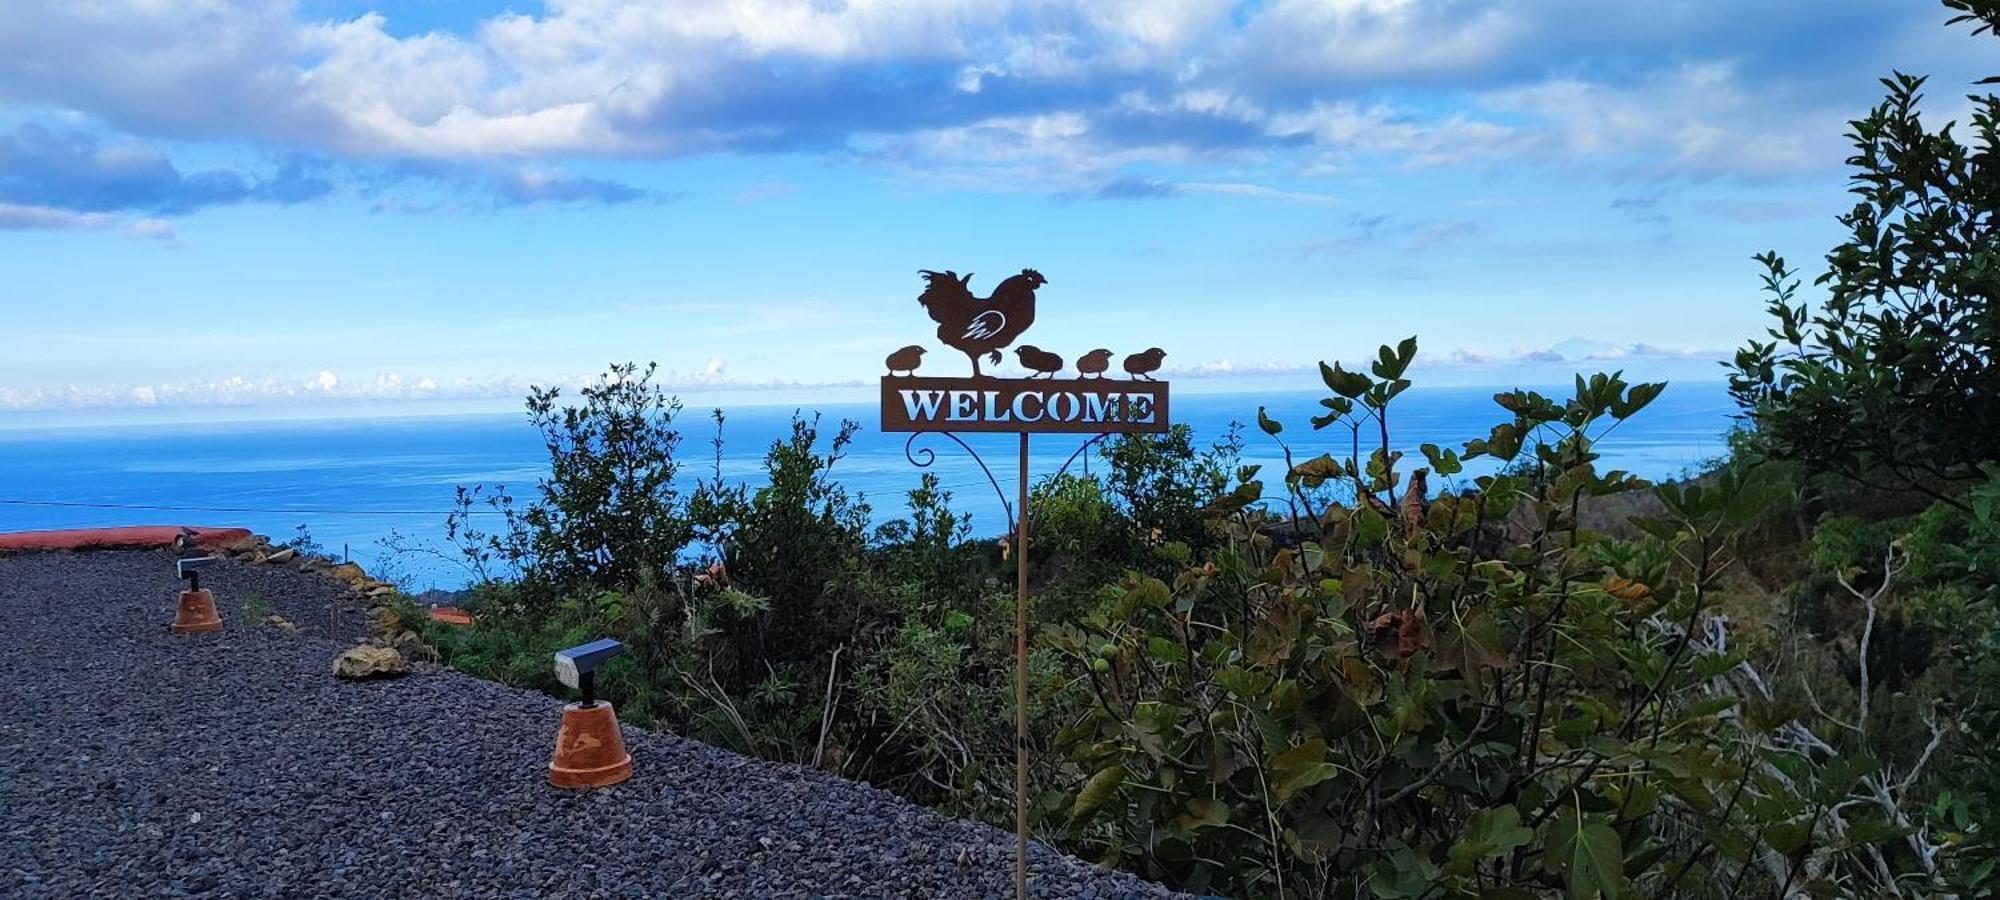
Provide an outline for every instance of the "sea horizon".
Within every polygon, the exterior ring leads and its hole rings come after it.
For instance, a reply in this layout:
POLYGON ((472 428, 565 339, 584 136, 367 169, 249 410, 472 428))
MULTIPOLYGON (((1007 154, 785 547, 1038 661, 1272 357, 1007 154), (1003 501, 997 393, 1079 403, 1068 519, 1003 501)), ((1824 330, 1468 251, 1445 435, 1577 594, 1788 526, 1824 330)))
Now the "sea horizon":
MULTIPOLYGON (((529 499, 548 466, 544 445, 516 401, 504 408, 448 413, 144 422, 94 422, 0 428, 0 531, 154 524, 245 526, 279 541, 293 539, 302 524, 327 551, 407 576, 413 589, 462 587, 468 574, 436 559, 392 554, 383 542, 391 535, 441 550, 455 486, 503 485, 519 500, 529 499)), ((997 493, 973 461, 947 440, 880 433, 873 401, 740 403, 726 407, 720 475, 729 482, 760 484, 762 457, 772 442, 787 434, 793 414, 821 417, 823 442, 844 418, 860 425, 848 454, 832 470, 835 481, 867 501, 874 526, 902 517, 907 493, 926 470, 937 474, 978 537, 1004 533, 1006 517, 997 493), (938 455, 929 470, 912 465, 927 447, 938 455)), ((1722 452, 1736 409, 1720 382, 1682 381, 1603 442, 1604 465, 1658 480, 1692 471, 1722 452)), ((1282 473, 1282 450, 1253 424, 1261 406, 1287 426, 1282 436, 1300 461, 1322 452, 1345 452, 1339 433, 1313 431, 1308 422, 1325 390, 1176 392, 1174 420, 1192 427, 1197 447, 1209 447, 1237 423, 1244 443, 1243 463, 1262 465, 1265 480, 1282 473)), ((1426 442, 1453 447, 1480 436, 1507 415, 1490 399, 1497 386, 1418 386, 1400 398, 1391 415, 1394 444, 1407 452, 1404 472, 1422 463, 1414 449, 1426 442)), ((681 487, 716 476, 710 404, 685 399, 678 420, 681 487)), ((1031 442, 1032 476, 1045 477, 1068 460, 1087 437, 1046 435, 1031 442)), ((1004 488, 1012 485, 1013 436, 971 436, 1004 488)), ((1561 399, 1569 384, 1523 385, 1561 399)))

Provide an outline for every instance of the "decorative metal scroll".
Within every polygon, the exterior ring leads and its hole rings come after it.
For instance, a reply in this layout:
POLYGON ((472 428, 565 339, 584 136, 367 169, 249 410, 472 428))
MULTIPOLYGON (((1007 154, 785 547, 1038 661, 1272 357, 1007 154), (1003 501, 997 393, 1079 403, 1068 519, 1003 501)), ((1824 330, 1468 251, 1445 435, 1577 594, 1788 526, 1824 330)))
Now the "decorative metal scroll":
MULTIPOLYGON (((992 469, 979 452, 956 434, 946 431, 920 431, 911 433, 905 444, 905 459, 918 469, 929 469, 936 463, 936 451, 928 447, 917 447, 917 441, 926 436, 941 436, 954 442, 979 468, 1000 503, 1008 524, 1008 533, 1014 532, 1017 526, 1016 511, 1004 488, 1001 487, 992 469)), ((1115 432, 1101 432, 1090 437, 1077 447, 1051 477, 1060 478, 1080 459, 1087 459, 1086 452, 1113 436, 1115 432)))
POLYGON ((915 448, 916 441, 927 435, 940 435, 953 441, 976 463, 994 491, 1007 517, 1009 534, 1015 530, 1017 520, 1014 505, 999 484, 990 467, 979 453, 962 439, 950 432, 921 431, 912 433, 906 441, 905 451, 906 459, 918 468, 930 468, 936 461, 936 452, 929 448, 915 448), (922 453, 922 459, 918 459, 917 453, 922 453))

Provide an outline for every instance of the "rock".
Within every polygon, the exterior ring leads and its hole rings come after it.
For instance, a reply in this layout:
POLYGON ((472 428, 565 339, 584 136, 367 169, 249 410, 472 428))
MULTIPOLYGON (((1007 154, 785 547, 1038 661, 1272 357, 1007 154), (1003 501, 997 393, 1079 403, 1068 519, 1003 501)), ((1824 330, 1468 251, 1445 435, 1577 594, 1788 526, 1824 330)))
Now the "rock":
POLYGON ((408 665, 401 653, 390 647, 360 646, 345 651, 334 662, 333 670, 336 677, 345 679, 358 680, 399 677, 407 673, 408 665))
POLYGON ((405 630, 394 639, 393 647, 407 659, 434 663, 439 658, 436 650, 423 642, 415 632, 405 630))
POLYGON ((400 618, 394 610, 379 606, 370 610, 371 632, 377 636, 388 637, 396 634, 401 628, 400 618))
POLYGON ((353 587, 361 588, 371 582, 360 565, 350 562, 333 566, 327 570, 326 574, 353 587))
POLYGON ((366 591, 366 595, 371 598, 376 598, 385 597, 397 593, 396 587, 388 585, 377 585, 376 587, 370 588, 366 591))
POLYGON ((273 564, 278 564, 290 561, 297 557, 297 549, 288 547, 278 550, 263 557, 262 562, 273 564))
POLYGON ((266 617, 265 622, 270 625, 276 627, 289 631, 297 631, 297 626, 287 619, 280 615, 272 614, 266 617))

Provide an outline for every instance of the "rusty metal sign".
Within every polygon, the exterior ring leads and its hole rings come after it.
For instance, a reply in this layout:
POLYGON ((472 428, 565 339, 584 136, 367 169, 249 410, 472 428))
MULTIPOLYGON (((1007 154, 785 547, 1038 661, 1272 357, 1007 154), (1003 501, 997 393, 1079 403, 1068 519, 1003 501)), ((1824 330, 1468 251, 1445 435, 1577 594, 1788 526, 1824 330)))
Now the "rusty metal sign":
POLYGON ((1111 434, 1162 433, 1170 427, 1168 384, 1155 378, 1166 354, 1156 346, 1119 356, 1110 348, 1094 348, 1075 358, 1073 377, 1059 377, 1069 368, 1063 354, 1030 344, 1015 346, 1014 355, 1027 377, 999 378, 982 371, 981 363, 996 364, 1036 320, 1037 290, 1049 282, 1038 270, 1026 269, 998 283, 985 299, 970 292, 971 275, 921 270, 927 286, 917 299, 937 326, 936 337, 944 345, 965 354, 971 365, 970 377, 919 375, 928 351, 922 344, 902 347, 885 358, 888 373, 881 381, 881 430, 911 434, 904 455, 919 468, 935 463, 935 451, 915 447, 924 435, 942 435, 958 445, 980 466, 1008 514, 1016 573, 1016 896, 1026 900, 1028 843, 1027 687, 1030 541, 1029 436, 1034 433, 1091 435, 1056 472, 1057 476, 1111 434), (1018 436, 1017 485, 1012 502, 977 451, 957 435, 961 432, 1012 433, 1018 436), (1120 373, 1110 371, 1116 358, 1120 373))
POLYGON ((885 432, 1020 432, 1088 434, 1165 432, 1168 427, 1168 394, 1165 382, 1113 382, 1106 380, 968 379, 890 376, 881 381, 881 429, 885 432))
POLYGON ((1095 348, 1076 357, 1073 377, 1061 377, 1069 367, 1062 354, 1026 343, 1014 349, 1017 362, 1031 374, 1021 378, 997 378, 982 370, 981 363, 998 364, 1003 354, 1035 322, 1037 290, 1049 282, 1038 270, 1026 269, 1000 282, 986 299, 975 296, 969 287, 973 275, 921 270, 927 286, 917 300, 937 326, 938 341, 966 355, 972 367, 969 379, 918 375, 929 350, 922 345, 909 345, 892 353, 884 360, 888 373, 881 381, 881 427, 884 432, 984 432, 1096 434, 1165 432, 1168 427, 1168 384, 1155 378, 1166 352, 1150 347, 1119 357, 1109 348, 1095 348), (1115 359, 1122 376, 1110 373, 1115 359))

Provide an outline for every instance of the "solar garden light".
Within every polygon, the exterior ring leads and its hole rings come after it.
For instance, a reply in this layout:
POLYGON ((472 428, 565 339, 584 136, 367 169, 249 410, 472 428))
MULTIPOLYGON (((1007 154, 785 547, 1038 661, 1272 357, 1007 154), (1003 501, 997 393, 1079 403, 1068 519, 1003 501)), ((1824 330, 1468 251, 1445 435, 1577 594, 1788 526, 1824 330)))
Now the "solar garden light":
POLYGON ((621 642, 607 638, 556 652, 554 656, 556 676, 564 685, 581 691, 582 696, 581 707, 588 708, 595 707, 594 684, 595 670, 597 666, 622 652, 624 648, 621 642))
POLYGON ((604 662, 624 651, 624 645, 618 641, 606 638, 554 653, 554 669, 559 680, 566 686, 581 691, 582 701, 565 705, 548 777, 552 785, 563 788, 603 787, 627 780, 632 774, 631 759, 623 744, 621 731, 611 704, 598 702, 595 696, 595 671, 604 662))
POLYGON ((174 634, 205 633, 220 631, 222 623, 217 613, 212 593, 200 586, 200 570, 215 564, 218 560, 213 557, 178 559, 176 563, 177 574, 188 582, 188 588, 180 593, 176 618, 170 629, 174 634))

